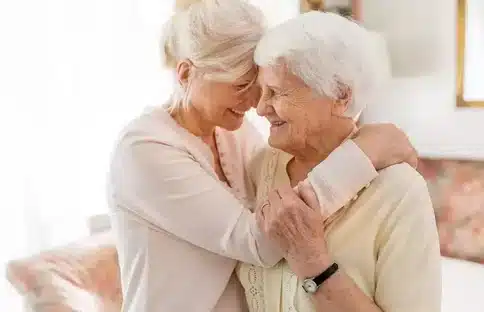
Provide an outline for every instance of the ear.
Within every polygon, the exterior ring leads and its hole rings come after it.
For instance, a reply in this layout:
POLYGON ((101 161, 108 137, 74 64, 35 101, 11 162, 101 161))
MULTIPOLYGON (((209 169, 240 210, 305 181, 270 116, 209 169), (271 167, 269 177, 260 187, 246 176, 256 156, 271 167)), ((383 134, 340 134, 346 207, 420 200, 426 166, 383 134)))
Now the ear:
POLYGON ((189 60, 185 59, 178 62, 177 65, 176 69, 177 75, 177 79, 181 86, 185 88, 188 84, 188 82, 191 72, 193 69, 193 63, 189 60))
POLYGON ((333 114, 339 116, 344 116, 344 114, 347 110, 349 105, 350 105, 352 98, 352 91, 349 86, 345 85, 341 83, 338 83, 338 87, 337 98, 335 102, 334 100, 333 114))

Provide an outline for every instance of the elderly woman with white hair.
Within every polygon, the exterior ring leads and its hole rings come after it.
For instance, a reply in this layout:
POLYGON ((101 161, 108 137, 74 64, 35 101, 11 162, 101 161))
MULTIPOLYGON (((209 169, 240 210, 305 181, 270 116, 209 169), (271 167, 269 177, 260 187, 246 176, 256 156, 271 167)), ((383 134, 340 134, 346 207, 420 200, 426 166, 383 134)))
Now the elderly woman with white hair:
POLYGON ((271 124, 268 148, 255 158, 252 165, 257 173, 258 222, 263 232, 277 242, 283 251, 285 259, 272 268, 262 268, 256 265, 244 263, 238 266, 238 275, 245 289, 250 311, 283 312, 297 311, 346 312, 439 312, 441 303, 441 282, 439 244, 434 216, 425 181, 414 169, 406 164, 398 164, 380 171, 378 177, 347 205, 335 212, 320 204, 327 191, 319 188, 319 177, 310 174, 309 178, 318 196, 302 196, 312 209, 300 204, 302 200, 295 196, 291 188, 300 185, 312 169, 354 134, 356 117, 378 94, 386 75, 371 33, 355 23, 337 15, 319 12, 310 12, 294 18, 276 27, 263 36, 255 51, 255 61, 260 66, 259 83, 262 88, 262 96, 257 108, 258 114, 266 117, 271 124))
MULTIPOLYGON (((133 120, 123 132, 113 154, 109 178, 109 199, 114 231, 116 235, 123 291, 123 311, 137 312, 176 311, 204 312, 211 311, 247 311, 245 296, 234 272, 238 260, 260 266, 272 266, 283 258, 280 249, 259 231, 253 211, 257 186, 253 178, 257 173, 249 170, 248 165, 264 144, 258 133, 244 117, 245 113, 259 101, 260 87, 255 83, 258 70, 253 60, 253 52, 264 30, 260 11, 245 1, 233 0, 203 0, 175 13, 167 24, 162 42, 165 64, 173 71, 176 78, 175 92, 167 105, 155 109, 133 120)), ((404 161, 414 163, 415 153, 405 135, 393 126, 378 125, 362 128, 356 137, 335 150, 330 157, 317 161, 318 165, 309 173, 321 194, 318 200, 328 209, 337 208, 349 201, 354 195, 377 175, 376 170, 404 161)), ((301 209, 308 206, 301 202, 301 209)))

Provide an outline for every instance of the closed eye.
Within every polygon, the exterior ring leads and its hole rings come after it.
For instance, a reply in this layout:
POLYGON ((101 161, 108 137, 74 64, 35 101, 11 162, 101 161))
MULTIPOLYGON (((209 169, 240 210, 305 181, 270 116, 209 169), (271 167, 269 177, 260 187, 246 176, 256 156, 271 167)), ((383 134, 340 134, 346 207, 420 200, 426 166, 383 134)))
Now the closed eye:
POLYGON ((245 89, 249 86, 250 83, 243 83, 245 84, 240 84, 235 86, 238 91, 241 91, 245 89))
POLYGON ((270 88, 266 88, 263 93, 263 98, 267 100, 274 96, 274 90, 270 88))
POLYGON ((266 95, 270 98, 271 97, 280 97, 287 96, 287 93, 285 92, 280 91, 282 90, 275 90, 271 88, 268 88, 268 95, 266 95))

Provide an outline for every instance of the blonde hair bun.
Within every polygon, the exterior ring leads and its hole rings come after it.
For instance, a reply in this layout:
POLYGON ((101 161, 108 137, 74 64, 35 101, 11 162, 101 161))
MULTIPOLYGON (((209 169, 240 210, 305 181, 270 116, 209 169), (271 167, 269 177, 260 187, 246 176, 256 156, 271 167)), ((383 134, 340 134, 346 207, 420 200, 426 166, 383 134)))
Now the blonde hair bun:
POLYGON ((244 0, 183 0, 176 3, 177 10, 165 24, 161 41, 162 58, 165 66, 174 69, 178 61, 188 58, 196 66, 203 69, 207 72, 227 72, 230 80, 247 72, 253 67, 253 52, 264 31, 264 18, 262 13, 258 8, 244 0))
MULTIPOLYGON (((264 31, 264 18, 262 12, 256 7, 245 0, 183 0, 177 2, 175 12, 165 25, 160 44, 163 65, 173 70, 176 69, 177 63, 183 60, 189 60, 196 69, 203 72, 204 78, 218 81, 231 82, 235 81, 254 68, 255 64, 253 58, 255 49, 264 31)), ((190 92, 178 84, 174 91, 172 105, 178 105, 190 92)))
POLYGON ((177 12, 181 11, 185 11, 189 9, 191 5, 198 3, 203 2, 203 0, 176 0, 175 3, 175 9, 177 12))

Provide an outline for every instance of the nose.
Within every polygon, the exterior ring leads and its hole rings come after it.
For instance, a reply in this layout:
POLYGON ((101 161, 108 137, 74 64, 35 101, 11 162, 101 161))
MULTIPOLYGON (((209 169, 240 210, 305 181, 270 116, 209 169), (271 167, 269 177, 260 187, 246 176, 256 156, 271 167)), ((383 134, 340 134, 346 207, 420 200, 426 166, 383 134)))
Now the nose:
POLYGON ((256 111, 258 115, 263 117, 268 115, 273 110, 269 100, 267 100, 261 97, 258 102, 256 107, 256 111))

